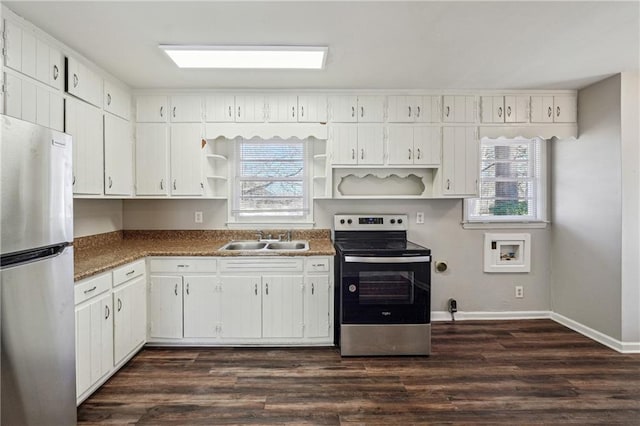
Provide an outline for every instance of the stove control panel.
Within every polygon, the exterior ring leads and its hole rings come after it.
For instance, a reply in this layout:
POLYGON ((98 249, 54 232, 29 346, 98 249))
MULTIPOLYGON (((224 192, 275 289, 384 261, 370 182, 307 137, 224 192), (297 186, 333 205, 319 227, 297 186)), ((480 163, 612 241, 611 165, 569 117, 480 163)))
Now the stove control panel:
POLYGON ((341 231, 377 231, 398 230, 400 231, 408 229, 408 216, 404 214, 338 214, 334 216, 334 230, 341 231))

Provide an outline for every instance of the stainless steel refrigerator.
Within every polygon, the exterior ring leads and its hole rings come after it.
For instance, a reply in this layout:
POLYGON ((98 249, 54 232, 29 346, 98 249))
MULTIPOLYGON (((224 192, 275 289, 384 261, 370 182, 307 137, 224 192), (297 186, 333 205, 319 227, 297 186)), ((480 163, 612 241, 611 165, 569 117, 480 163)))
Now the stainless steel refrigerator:
POLYGON ((70 243, 73 239, 72 160, 72 141, 69 135, 0 114, 1 128, 0 186, 1 208, 1 280, 0 303, 1 359, 0 416, 2 425, 71 425, 76 423, 74 286, 73 277, 73 249, 70 243))

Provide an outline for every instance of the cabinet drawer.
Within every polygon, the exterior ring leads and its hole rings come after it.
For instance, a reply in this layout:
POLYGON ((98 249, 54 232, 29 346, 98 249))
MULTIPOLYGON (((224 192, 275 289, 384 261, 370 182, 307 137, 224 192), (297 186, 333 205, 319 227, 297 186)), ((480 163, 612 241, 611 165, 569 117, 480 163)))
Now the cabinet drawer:
POLYGON ((241 271, 257 271, 263 273, 293 271, 302 271, 303 267, 303 261, 301 258, 287 257, 274 258, 269 259, 259 258, 225 259, 221 261, 221 271, 232 271, 236 272, 241 271))
POLYGON ((311 272, 328 272, 330 267, 329 263, 331 259, 327 258, 310 258, 306 260, 306 271, 311 272))
POLYGON ((140 260, 135 262, 134 262, 113 270, 113 287, 117 286, 127 281, 137 277, 144 274, 145 270, 145 260, 140 260))
POLYGON ((217 268, 217 260, 212 258, 204 258, 200 259, 188 258, 152 258, 150 261, 150 272, 181 273, 206 273, 215 272, 217 268))
POLYGON ((75 304, 77 305, 93 297, 109 290, 112 285, 112 280, 111 271, 82 281, 75 285, 74 292, 75 304))

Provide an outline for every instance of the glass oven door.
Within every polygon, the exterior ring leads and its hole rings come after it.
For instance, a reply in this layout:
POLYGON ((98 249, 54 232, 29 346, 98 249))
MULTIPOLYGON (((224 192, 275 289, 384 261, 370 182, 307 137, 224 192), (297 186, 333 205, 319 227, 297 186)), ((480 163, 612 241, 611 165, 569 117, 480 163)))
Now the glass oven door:
POLYGON ((346 324, 422 324, 430 322, 430 256, 382 257, 344 256, 341 267, 341 323, 346 324))

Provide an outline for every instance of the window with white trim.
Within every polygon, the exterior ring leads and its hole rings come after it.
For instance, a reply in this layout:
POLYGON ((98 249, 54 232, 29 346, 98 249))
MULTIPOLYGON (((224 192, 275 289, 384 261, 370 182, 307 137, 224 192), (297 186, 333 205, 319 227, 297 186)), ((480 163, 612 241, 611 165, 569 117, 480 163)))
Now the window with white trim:
POLYGON ((521 138, 513 139, 499 139, 481 138, 479 197, 465 200, 465 224, 484 223, 542 223, 546 222, 546 141, 540 138, 528 139, 521 138))
POLYGON ((243 139, 236 142, 235 179, 232 212, 237 220, 258 221, 268 221, 279 218, 294 221, 305 219, 309 213, 309 197, 307 145, 306 140, 292 139, 288 140, 255 138, 249 140, 243 139))

